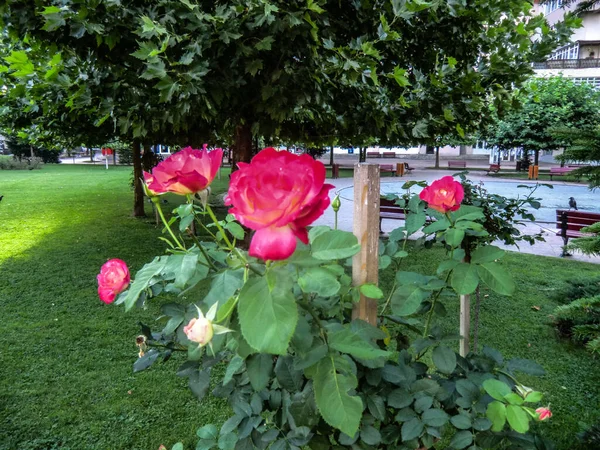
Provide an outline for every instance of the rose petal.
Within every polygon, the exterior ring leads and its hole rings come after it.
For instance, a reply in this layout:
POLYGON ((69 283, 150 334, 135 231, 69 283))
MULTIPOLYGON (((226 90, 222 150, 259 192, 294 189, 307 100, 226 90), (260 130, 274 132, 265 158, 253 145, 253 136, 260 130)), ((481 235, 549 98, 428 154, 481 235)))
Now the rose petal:
POLYGON ((272 227, 264 228, 256 231, 252 238, 249 251, 250 256, 256 257, 265 260, 281 260, 286 259, 292 255, 296 247, 296 235, 290 226, 276 228, 272 227))

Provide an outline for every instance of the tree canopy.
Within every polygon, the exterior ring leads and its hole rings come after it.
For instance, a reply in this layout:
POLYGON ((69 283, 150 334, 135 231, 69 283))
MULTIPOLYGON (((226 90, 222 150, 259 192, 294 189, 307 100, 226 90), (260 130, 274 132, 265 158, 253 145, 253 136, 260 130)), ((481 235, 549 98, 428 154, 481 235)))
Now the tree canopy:
POLYGON ((236 160, 250 160, 254 136, 271 139, 331 142, 331 137, 358 145, 374 139, 383 144, 403 145, 434 139, 439 135, 459 137, 484 125, 490 103, 502 112, 514 86, 522 84, 532 72, 531 61, 542 60, 562 42, 566 42, 579 19, 569 15, 554 27, 549 27, 542 15, 532 16, 530 3, 510 0, 477 0, 468 3, 439 0, 355 0, 341 3, 336 0, 234 0, 206 2, 191 0, 65 0, 49 7, 43 0, 12 0, 1 5, 0 14, 4 30, 0 52, 5 62, 0 71, 7 92, 2 96, 0 122, 11 126, 16 116, 21 127, 37 124, 57 138, 63 135, 80 140, 89 135, 115 137, 125 142, 197 145, 206 140, 221 144, 233 143, 236 160))
POLYGON ((517 94, 516 98, 518 105, 492 126, 486 139, 491 144, 505 150, 516 148, 521 148, 526 152, 535 151, 535 164, 537 164, 540 150, 557 150, 569 143, 565 137, 554 132, 559 127, 575 128, 582 131, 591 130, 600 123, 600 94, 589 85, 584 83, 579 84, 569 79, 562 77, 534 78, 517 94))

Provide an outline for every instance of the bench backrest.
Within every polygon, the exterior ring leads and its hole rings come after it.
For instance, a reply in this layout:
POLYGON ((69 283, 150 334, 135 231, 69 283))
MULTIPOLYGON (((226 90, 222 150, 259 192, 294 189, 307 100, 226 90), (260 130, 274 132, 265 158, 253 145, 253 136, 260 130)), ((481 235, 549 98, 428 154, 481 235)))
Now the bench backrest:
POLYGON ((581 230, 581 228, 589 226, 597 222, 600 222, 600 214, 578 211, 560 210, 556 210, 557 228, 562 229, 577 231, 581 230))
POLYGON ((448 166, 451 167, 466 167, 466 161, 448 161, 448 166))
POLYGON ((576 169, 575 168, 569 167, 551 167, 550 169, 550 173, 567 173, 572 171, 576 169))
POLYGON ((380 166, 380 170, 389 171, 395 171, 395 167, 393 165, 387 164, 381 164, 380 166))
POLYGON ((405 209, 397 205, 394 200, 389 200, 381 196, 380 201, 380 212, 386 212, 399 213, 403 214, 405 213, 405 209))

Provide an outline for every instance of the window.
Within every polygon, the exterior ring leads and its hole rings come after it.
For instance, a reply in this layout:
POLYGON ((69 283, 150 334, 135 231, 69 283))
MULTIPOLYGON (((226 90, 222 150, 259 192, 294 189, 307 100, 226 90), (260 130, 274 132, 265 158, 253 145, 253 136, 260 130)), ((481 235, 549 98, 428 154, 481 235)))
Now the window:
POLYGON ((544 5, 544 14, 547 15, 552 12, 562 7, 564 1, 560 0, 548 0, 544 5))
POLYGON ((551 60, 577 59, 579 55, 579 43, 575 43, 560 48, 553 52, 549 58, 551 60))

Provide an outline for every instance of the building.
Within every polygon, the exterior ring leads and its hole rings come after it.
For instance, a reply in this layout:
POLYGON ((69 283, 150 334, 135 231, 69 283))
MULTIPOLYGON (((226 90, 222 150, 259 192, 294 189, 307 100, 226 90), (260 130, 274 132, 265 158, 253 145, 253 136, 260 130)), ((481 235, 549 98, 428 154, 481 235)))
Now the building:
MULTIPOLYGON (((575 31, 571 38, 571 43, 556 50, 547 61, 534 64, 534 70, 538 76, 555 76, 561 74, 578 82, 584 82, 592 84, 595 88, 600 89, 600 2, 581 14, 583 26, 575 31)), ((575 9, 581 0, 572 1, 569 5, 563 5, 563 0, 551 0, 541 4, 536 0, 534 7, 535 12, 544 14, 549 24, 554 24, 562 20, 566 13, 575 9)))

